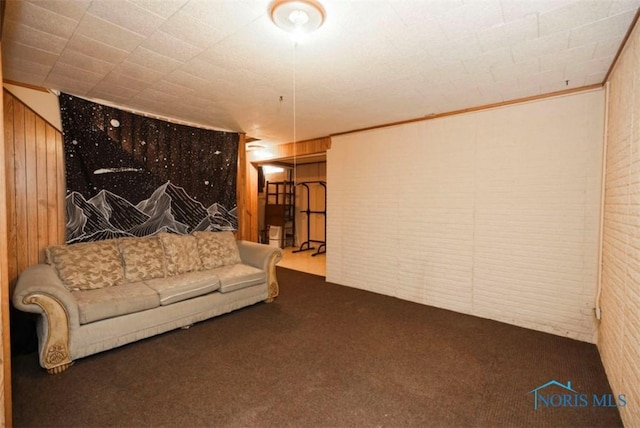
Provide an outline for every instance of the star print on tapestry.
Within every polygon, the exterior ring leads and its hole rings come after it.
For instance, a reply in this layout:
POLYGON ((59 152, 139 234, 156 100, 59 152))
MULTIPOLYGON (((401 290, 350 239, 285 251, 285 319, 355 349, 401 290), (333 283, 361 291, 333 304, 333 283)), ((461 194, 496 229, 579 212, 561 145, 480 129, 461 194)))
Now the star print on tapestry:
POLYGON ((144 237, 163 231, 181 234, 210 230, 237 230, 236 178, 239 134, 208 130, 181 125, 141 116, 62 93, 59 98, 63 130, 67 194, 66 199, 66 243, 86 242, 121 237, 144 237))

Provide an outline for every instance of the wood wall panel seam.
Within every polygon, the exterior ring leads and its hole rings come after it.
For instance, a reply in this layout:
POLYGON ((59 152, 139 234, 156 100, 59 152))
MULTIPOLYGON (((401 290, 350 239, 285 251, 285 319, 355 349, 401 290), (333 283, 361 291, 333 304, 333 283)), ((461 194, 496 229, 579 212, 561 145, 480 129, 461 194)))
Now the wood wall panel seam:
POLYGON ((56 138, 56 171, 57 179, 56 183, 57 191, 57 198, 56 196, 58 221, 57 225, 58 239, 56 243, 64 243, 66 240, 66 217, 65 206, 66 190, 64 152, 62 133, 53 127, 56 138))
POLYGON ((38 263, 44 263, 44 248, 47 244, 48 240, 48 230, 47 201, 48 197, 47 184, 47 164, 46 141, 46 122, 42 119, 36 116, 35 125, 36 149, 36 188, 37 202, 36 206, 37 222, 36 236, 37 240, 38 255, 38 263))
POLYGON ((57 163, 56 158, 56 142, 54 129, 48 123, 45 129, 45 141, 46 163, 47 167, 46 172, 46 189, 47 193, 46 200, 46 213, 48 226, 47 231, 47 242, 58 242, 57 226, 58 222, 62 220, 58 218, 57 193, 58 192, 56 170, 57 163))
POLYGON ((36 116, 34 112, 29 109, 25 109, 25 134, 26 138, 25 142, 26 148, 26 179, 27 187, 25 191, 27 195, 27 264, 31 265, 38 262, 39 258, 38 237, 38 195, 37 191, 38 187, 37 178, 37 152, 36 129, 36 116))
POLYGON ((15 188, 15 176, 13 172, 15 169, 15 159, 13 107, 13 97, 5 94, 3 101, 4 111, 4 139, 5 161, 5 180, 7 192, 6 195, 7 229, 8 266, 9 286, 9 291, 12 292, 15 285, 15 280, 18 270, 16 258, 9 255, 15 255, 17 250, 16 243, 16 213, 15 209, 8 209, 15 206, 16 193, 15 188))
POLYGON ((28 240, 27 233, 28 228, 27 215, 27 196, 26 191, 27 187, 26 172, 25 134, 24 119, 24 105, 14 98, 14 135, 15 161, 14 165, 15 195, 14 206, 10 208, 15 209, 16 223, 16 251, 15 255, 17 264, 18 274, 28 266, 27 257, 28 240))

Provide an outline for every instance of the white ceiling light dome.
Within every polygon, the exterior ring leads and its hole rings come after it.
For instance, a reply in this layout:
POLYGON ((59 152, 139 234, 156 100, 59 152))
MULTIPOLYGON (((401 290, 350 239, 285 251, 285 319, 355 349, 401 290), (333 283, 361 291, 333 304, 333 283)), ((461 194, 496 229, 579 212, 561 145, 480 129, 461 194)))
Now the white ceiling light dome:
POLYGON ((321 27, 325 19, 325 11, 322 5, 316 0, 275 0, 271 5, 269 9, 271 20, 280 28, 291 33, 310 33, 321 27))

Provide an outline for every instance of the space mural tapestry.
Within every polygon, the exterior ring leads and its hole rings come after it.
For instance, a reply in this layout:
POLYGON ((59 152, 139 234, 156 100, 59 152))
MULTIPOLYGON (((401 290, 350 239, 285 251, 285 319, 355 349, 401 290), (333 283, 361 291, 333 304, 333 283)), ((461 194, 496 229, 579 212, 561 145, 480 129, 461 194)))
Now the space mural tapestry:
POLYGON ((182 234, 208 230, 237 230, 236 197, 237 159, 239 134, 201 129, 145 117, 98 104, 62 93, 59 98, 63 128, 67 192, 66 199, 66 243, 86 242, 127 236, 134 237, 148 236, 163 231, 182 234))

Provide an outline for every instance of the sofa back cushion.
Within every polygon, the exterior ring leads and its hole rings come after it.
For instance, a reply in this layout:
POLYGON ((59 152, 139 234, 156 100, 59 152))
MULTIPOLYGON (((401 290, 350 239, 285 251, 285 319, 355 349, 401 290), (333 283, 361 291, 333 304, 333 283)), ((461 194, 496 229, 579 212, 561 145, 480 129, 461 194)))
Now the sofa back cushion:
POLYGON ((181 235, 162 232, 158 234, 164 249, 167 276, 171 276, 194 271, 200 270, 202 266, 195 237, 191 235, 181 235))
POLYGON ((203 269, 209 269, 241 263, 241 259, 235 237, 231 231, 224 231, 222 232, 194 232, 194 237, 196 238, 203 269))
POLYGON ((124 276, 126 282, 134 282, 165 277, 165 256, 162 243, 158 237, 149 237, 147 238, 139 238, 123 239, 119 241, 120 249, 124 265, 124 276))
POLYGON ((121 285, 124 281, 124 272, 117 241, 113 240, 104 240, 95 242, 66 245, 51 246, 46 249, 48 263, 53 265, 66 288, 72 291, 89 290, 121 285))

